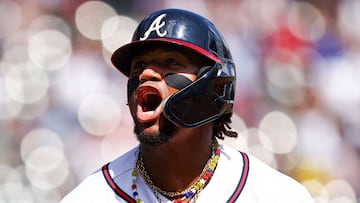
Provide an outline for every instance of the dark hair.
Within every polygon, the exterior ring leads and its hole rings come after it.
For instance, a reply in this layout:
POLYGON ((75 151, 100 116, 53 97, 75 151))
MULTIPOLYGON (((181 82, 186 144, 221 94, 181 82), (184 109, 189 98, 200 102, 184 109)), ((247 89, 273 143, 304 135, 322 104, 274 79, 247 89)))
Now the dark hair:
POLYGON ((222 140, 225 138, 224 135, 230 137, 237 137, 238 135, 238 133, 234 131, 231 130, 231 125, 230 127, 232 113, 231 115, 229 112, 229 114, 225 114, 223 115, 218 119, 214 121, 213 134, 213 136, 217 138, 222 140))

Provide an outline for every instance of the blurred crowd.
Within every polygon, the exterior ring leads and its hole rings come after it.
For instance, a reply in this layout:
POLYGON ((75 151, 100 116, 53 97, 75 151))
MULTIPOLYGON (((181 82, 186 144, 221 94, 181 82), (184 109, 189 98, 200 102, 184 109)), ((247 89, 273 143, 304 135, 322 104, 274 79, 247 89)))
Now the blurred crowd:
POLYGON ((180 8, 193 11, 210 19, 223 34, 231 50, 237 68, 237 88, 232 127, 239 132, 240 138, 226 138, 223 142, 257 157, 278 170, 294 178, 307 187, 317 203, 328 202, 337 203, 360 202, 360 0, 196 0, 116 0, 96 1, 74 0, 0 0, 0 202, 57 202, 84 178, 104 164, 136 145, 137 141, 133 133, 133 123, 127 108, 126 93, 127 78, 114 69, 109 60, 112 52, 118 47, 130 41, 132 33, 140 19, 155 10, 166 8, 180 8))

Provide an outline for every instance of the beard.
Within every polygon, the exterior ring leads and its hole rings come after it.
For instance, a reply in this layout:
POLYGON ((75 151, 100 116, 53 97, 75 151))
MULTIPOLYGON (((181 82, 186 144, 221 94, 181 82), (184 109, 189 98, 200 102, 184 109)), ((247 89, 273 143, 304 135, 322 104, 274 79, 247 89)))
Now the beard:
POLYGON ((176 126, 170 121, 165 118, 161 120, 160 127, 158 131, 154 133, 145 133, 144 131, 140 132, 139 126, 140 125, 135 122, 134 133, 136 134, 137 138, 140 143, 149 145, 154 146, 158 146, 162 144, 166 143, 173 137, 177 130, 176 126))

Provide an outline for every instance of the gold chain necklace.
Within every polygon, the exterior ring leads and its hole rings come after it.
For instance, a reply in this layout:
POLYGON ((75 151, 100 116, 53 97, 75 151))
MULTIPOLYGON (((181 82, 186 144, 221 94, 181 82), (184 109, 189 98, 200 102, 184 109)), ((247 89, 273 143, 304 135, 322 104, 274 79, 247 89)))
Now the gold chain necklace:
MULTIPOLYGON (((215 138, 212 144, 212 155, 205 165, 200 175, 197 179, 194 184, 193 184, 183 191, 179 192, 172 192, 164 191, 154 184, 147 172, 144 165, 142 157, 139 152, 137 161, 136 161, 133 173, 132 173, 134 181, 135 183, 137 173, 138 171, 153 192, 158 202, 162 203, 159 193, 167 197, 173 198, 181 196, 183 198, 174 200, 174 202, 180 202, 192 196, 191 202, 195 202, 200 192, 203 188, 209 179, 213 172, 217 164, 217 162, 220 156, 220 151, 219 144, 215 138)), ((134 196, 135 198, 140 200, 136 191, 136 186, 134 182, 133 187, 135 187, 134 196)))
POLYGON ((161 194, 168 197, 175 197, 184 195, 188 192, 190 191, 191 187, 188 188, 183 191, 179 192, 171 192, 165 191, 160 188, 154 184, 147 172, 144 166, 143 160, 141 156, 140 155, 136 166, 138 171, 145 181, 146 183, 152 190, 161 194))
POLYGON ((172 198, 182 196, 189 192, 199 181, 204 175, 208 169, 210 165, 212 159, 215 155, 216 145, 214 142, 212 145, 212 156, 207 162, 200 175, 195 182, 186 189, 180 192, 176 191, 175 192, 171 191, 165 191, 160 188, 154 184, 147 172, 144 165, 142 156, 139 153, 138 161, 136 166, 140 174, 141 174, 145 181, 153 191, 155 191, 165 196, 172 198))

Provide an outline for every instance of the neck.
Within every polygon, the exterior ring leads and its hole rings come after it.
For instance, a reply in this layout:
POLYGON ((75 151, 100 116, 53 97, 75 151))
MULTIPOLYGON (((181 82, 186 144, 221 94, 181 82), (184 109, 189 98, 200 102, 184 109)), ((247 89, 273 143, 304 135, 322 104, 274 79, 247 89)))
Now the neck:
POLYGON ((166 191, 180 192, 186 189, 196 181, 202 172, 204 167, 211 156, 212 136, 212 124, 207 124, 198 128, 192 128, 180 129, 176 135, 168 142, 159 146, 151 146, 143 144, 140 145, 141 156, 143 157, 143 161, 147 172, 155 185, 166 191))

